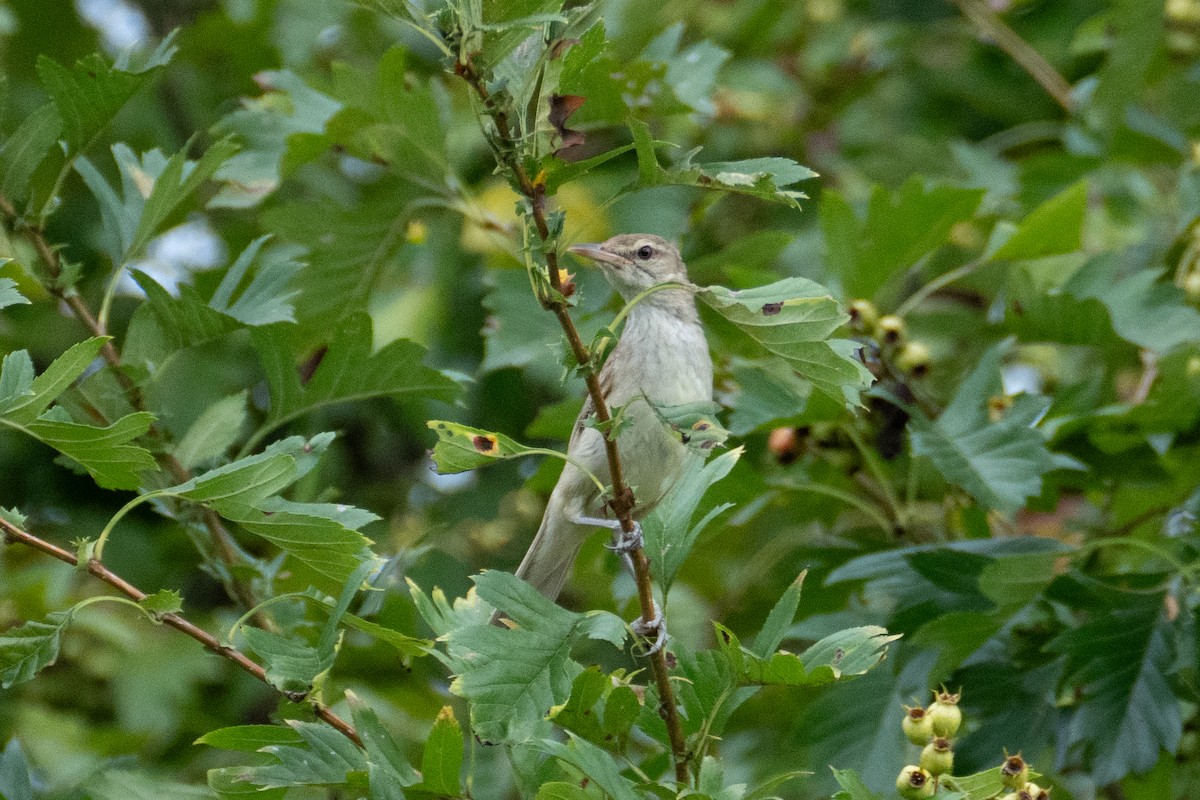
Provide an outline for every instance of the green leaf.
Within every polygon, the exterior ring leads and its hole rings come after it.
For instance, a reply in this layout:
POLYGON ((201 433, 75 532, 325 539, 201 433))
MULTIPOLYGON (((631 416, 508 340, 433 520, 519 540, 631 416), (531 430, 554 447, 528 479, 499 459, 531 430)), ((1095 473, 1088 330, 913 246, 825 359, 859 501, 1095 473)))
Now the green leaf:
POLYGON ((0 176, 0 193, 16 201, 23 200, 29 196, 31 180, 38 168, 55 147, 62 129, 62 122, 56 109, 52 103, 40 107, 25 118, 0 149, 0 164, 4 165, 0 176))
POLYGON ((493 433, 447 421, 435 420, 427 422, 427 427, 436 431, 438 439, 432 452, 432 458, 439 474, 452 474, 478 468, 511 458, 520 457, 535 451, 502 434, 493 433))
POLYGON ((248 417, 247 393, 243 391, 218 400, 207 406, 174 448, 174 456, 185 468, 192 469, 219 459, 241 438, 248 417))
POLYGON ((699 149, 687 153, 679 163, 667 169, 658 166, 656 160, 652 169, 647 160, 645 143, 639 150, 640 189, 647 184, 648 177, 650 186, 674 185, 689 186, 749 196, 765 201, 781 203, 799 209, 799 200, 808 198, 806 194, 785 188, 817 176, 816 173, 790 159, 778 157, 757 158, 733 162, 694 163, 692 159, 699 149))
POLYGON ((131 241, 125 251, 126 257, 139 253, 175 209, 216 172, 238 150, 238 146, 230 137, 217 141, 207 149, 201 158, 193 162, 186 159, 187 145, 171 157, 157 174, 149 176, 153 181, 131 241))
POLYGON ((130 275, 146 294, 149 308, 157 322, 165 350, 169 353, 179 349, 198 345, 224 336, 241 327, 240 322, 210 307, 198 294, 194 288, 188 285, 179 285, 179 298, 172 296, 149 276, 137 270, 132 270, 130 275))
MULTIPOLYGON (((452 667, 456 675, 450 690, 471 701, 472 731, 484 741, 514 743, 525 741, 547 728, 544 718, 548 710, 568 699, 573 681, 582 668, 568 657, 572 643, 581 637, 600 638, 618 647, 626 637, 625 624, 608 613, 577 614, 561 608, 514 575, 489 570, 473 577, 479 597, 505 614, 517 626, 510 630, 483 622, 450 629, 445 635, 452 667)), ((436 619, 431 619, 426 609, 421 612, 437 631, 436 619)))
MULTIPOLYGON (((989 800, 1006 791, 1001 779, 1001 767, 997 767, 967 776, 952 776, 945 779, 946 783, 958 791, 963 792, 969 800, 989 800)), ((1029 780, 1035 781, 1042 776, 1031 769, 1029 780)))
MULTIPOLYGON (((146 433, 155 417, 147 412, 138 412, 126 416, 106 427, 96 427, 74 423, 64 419, 65 413, 55 414, 56 409, 25 425, 17 427, 57 450, 84 468, 101 487, 109 489, 137 489, 141 480, 141 472, 156 468, 156 462, 149 451, 130 442, 146 433)), ((8 421, 0 418, 0 425, 8 421)))
POLYGON ((1015 260, 1036 258, 1072 252, 1080 248, 1087 201, 1087 182, 1080 181, 1044 203, 1028 215, 1019 225, 1014 233, 988 257, 994 260, 1015 260))
POLYGON ((729 503, 716 506, 697 522, 693 523, 693 518, 705 494, 711 486, 729 474, 744 452, 739 446, 707 462, 696 456, 689 458, 682 474, 669 491, 641 523, 645 541, 645 550, 658 580, 668 590, 703 529, 717 515, 730 507, 729 503))
POLYGON ((242 767, 239 772, 240 779, 263 789, 302 786, 340 786, 346 784, 350 773, 366 772, 368 766, 365 754, 343 735, 325 724, 287 720, 288 725, 294 729, 303 741, 301 745, 268 745, 261 750, 274 756, 278 763, 261 766, 242 767))
POLYGON ((464 752, 464 742, 461 728, 450 706, 444 706, 438 714, 432 730, 427 738, 421 766, 423 781, 415 788, 439 795, 458 796, 462 793, 460 774, 462 767, 464 752))
POLYGON ((840 770, 831 767, 835 779, 842 790, 835 795, 833 800, 881 800, 880 796, 868 790, 857 773, 852 770, 840 770))
POLYGON ((566 702, 551 709, 548 716, 558 726, 597 745, 614 752, 622 752, 627 744, 632 727, 641 709, 641 703, 631 687, 624 683, 615 683, 614 678, 592 666, 580 673, 573 682, 571 692, 566 702))
POLYGON ((428 655, 434 643, 430 640, 413 637, 371 621, 356 616, 352 614, 346 614, 342 617, 342 621, 345 626, 369 635, 382 642, 389 645, 402 655, 406 657, 418 657, 428 655))
POLYGON ((104 337, 94 337, 74 345, 56 359, 42 374, 35 377, 33 364, 27 350, 14 351, 6 355, 0 368, 0 413, 6 419, 19 424, 27 424, 43 413, 92 363, 108 339, 104 337))
MULTIPOLYGON (((17 283, 12 278, 0 277, 0 309, 14 305, 29 304, 32 302, 19 292, 17 283)), ((7 259, 0 258, 0 266, 7 262, 7 259)))
POLYGON ((722 427, 717 420, 717 414, 720 410, 720 405, 710 400, 701 402, 667 406, 650 404, 659 419, 674 432, 687 447, 694 452, 703 453, 709 452, 715 447, 723 445, 728 440, 729 432, 722 427))
POLYGON ((846 295, 853 297, 880 300, 879 293, 888 284, 895 284, 906 270, 928 253, 946 243, 954 224, 972 218, 984 195, 984 191, 947 186, 933 186, 926 189, 921 178, 913 176, 894 195, 876 186, 869 201, 865 220, 835 191, 823 194, 820 212, 827 253, 826 261, 829 271, 840 279, 846 295))
POLYGON ((743 290, 732 290, 719 286, 707 287, 699 293, 701 299, 769 350, 784 359, 819 390, 837 400, 857 404, 859 391, 870 384, 871 374, 854 354, 857 345, 849 341, 829 340, 829 336, 849 319, 825 287, 803 278, 788 278, 769 285, 743 290))
POLYGON ((45 622, 30 621, 0 633, 0 688, 7 689, 16 684, 30 680, 41 670, 54 663, 58 656, 62 634, 73 617, 73 609, 48 614, 45 622))
POLYGON ((194 744, 202 744, 221 749, 250 752, 256 752, 269 745, 299 745, 304 741, 294 729, 278 725, 245 725, 222 728, 207 733, 196 740, 194 744))
POLYGON ((163 589, 138 601, 139 606, 154 615, 171 614, 176 614, 182 611, 182 597, 179 591, 163 589))
POLYGON ((14 737, 10 739, 0 754, 0 796, 8 800, 34 800, 30 767, 18 739, 14 737))
POLYGON ((950 404, 934 423, 914 408, 910 425, 912 447, 914 455, 927 456, 947 481, 964 489, 985 506, 1012 513, 1024 504, 1026 498, 1040 494, 1043 474, 1057 468, 1069 467, 1074 464, 1055 457, 1047 450, 1044 438, 1035 428, 1050 403, 1048 399, 1026 395, 1019 396, 999 421, 990 421, 988 414, 988 399, 1003 394, 999 373, 1001 360, 1007 344, 1002 342, 986 351, 973 372, 961 383, 950 404))
POLYGON ((267 433, 305 414, 324 406, 382 396, 431 398, 451 402, 459 395, 460 385, 447 375, 423 364, 425 350, 409 340, 397 340, 372 353, 372 322, 367 314, 354 314, 341 322, 311 378, 302 385, 282 326, 271 326, 254 330, 253 340, 265 373, 271 398, 271 407, 265 425, 255 433, 251 443, 258 441, 267 433))
POLYGON ((369 782, 373 798, 403 797, 400 793, 387 794, 383 785, 408 787, 418 783, 422 778, 410 765, 401 747, 383 725, 373 709, 350 691, 346 694, 351 710, 353 723, 363 742, 369 764, 369 782))
POLYGON ((215 135, 234 136, 244 144, 244 149, 228 158, 214 176, 226 185, 209 203, 209 207, 247 208, 257 205, 278 188, 282 179, 280 165, 294 136, 306 134, 322 134, 328 121, 341 107, 341 103, 309 86, 297 75, 287 70, 259 72, 255 77, 264 94, 260 97, 243 100, 240 107, 220 120, 214 129, 215 135))
POLYGON ((567 744, 549 739, 534 740, 529 744, 535 749, 545 753, 572 767, 597 786, 612 800, 641 800, 642 796, 637 790, 634 783, 623 776, 617 764, 609 753, 584 740, 569 734, 569 740, 567 744))
POLYGON ((802 586, 807 573, 806 569, 791 583, 769 613, 750 650, 753 654, 762 659, 766 659, 778 649, 792 624, 799 606, 802 586))
POLYGON ((160 778, 141 772, 117 769, 110 769, 88 779, 87 794, 90 800, 158 800, 169 797, 173 800, 210 800, 214 797, 206 787, 192 786, 160 778))
POLYGON ((886 656, 888 644, 900 638, 877 626, 865 626, 843 630, 824 638, 813 645, 800 656, 782 650, 766 659, 741 646, 737 636, 715 622, 722 651, 731 661, 741 682, 757 685, 819 686, 835 682, 843 678, 865 674, 886 656))
POLYGON ((298 248, 287 246, 268 248, 264 253, 262 249, 271 236, 263 236, 251 242, 229 268, 209 302, 209 306, 247 325, 256 326, 279 322, 295 322, 292 301, 299 293, 298 289, 288 288, 292 280, 303 266, 293 258, 298 254, 298 248), (255 270, 250 279, 245 278, 253 263, 255 270))
POLYGON ((322 650, 294 637, 287 636, 249 626, 244 626, 239 629, 239 634, 251 651, 262 660, 267 680, 274 687, 285 693, 307 693, 322 674, 332 668, 336 653, 334 649, 322 650))
POLYGON ((1109 590, 1115 607, 1061 634, 1046 647, 1051 651, 1067 655, 1067 684, 1083 696, 1071 715, 1067 736, 1071 745, 1086 744, 1090 766, 1098 784, 1107 785, 1131 773, 1144 773, 1155 765, 1163 751, 1175 753, 1182 734, 1181 708, 1166 676, 1174 657, 1169 630, 1161 621, 1163 593, 1140 595, 1109 590))

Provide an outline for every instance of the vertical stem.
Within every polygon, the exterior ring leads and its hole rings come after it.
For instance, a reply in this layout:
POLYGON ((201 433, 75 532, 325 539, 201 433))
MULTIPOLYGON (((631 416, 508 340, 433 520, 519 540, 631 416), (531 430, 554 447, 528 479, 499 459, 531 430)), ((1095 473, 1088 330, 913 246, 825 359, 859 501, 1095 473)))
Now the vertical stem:
MULTIPOLYGON (((496 126, 498 141, 492 144, 496 155, 512 171, 522 195, 527 199, 538 235, 544 245, 551 236, 546 214, 546 199, 544 187, 532 181, 513 149, 515 143, 506 111, 493 101, 482 78, 468 59, 457 63, 454 70, 477 94, 486 112, 496 126)), ((665 722, 670 742, 676 782, 682 785, 688 782, 688 751, 669 673, 665 652, 661 648, 651 656, 651 665, 660 702, 659 712, 665 722)), ((556 298, 546 303, 546 308, 555 315, 576 361, 582 370, 598 423, 608 422, 611 418, 598 375, 591 365, 591 355, 583 342, 564 302, 556 298)), ((613 497, 609 504, 626 534, 634 530, 633 511, 635 499, 624 478, 623 468, 615 439, 605 436, 604 440, 612 484, 613 497)), ((656 618, 652 576, 648 559, 640 548, 630 554, 633 561, 642 621, 650 625, 656 618)), ((548 249, 544 254, 552 287, 557 294, 561 289, 557 252, 548 249)))

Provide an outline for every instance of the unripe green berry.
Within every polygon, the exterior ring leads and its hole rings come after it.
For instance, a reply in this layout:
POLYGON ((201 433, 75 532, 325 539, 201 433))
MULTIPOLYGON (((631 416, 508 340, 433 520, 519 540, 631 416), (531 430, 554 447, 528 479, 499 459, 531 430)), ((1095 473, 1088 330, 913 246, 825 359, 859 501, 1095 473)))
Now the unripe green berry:
POLYGON ((894 315, 888 315, 879 319, 876 328, 876 336, 880 343, 890 346, 898 346, 904 342, 906 331, 906 327, 903 319, 894 315))
POLYGON ((910 765, 903 768, 896 781, 897 792, 906 800, 919 800, 933 796, 935 789, 932 775, 921 767, 910 765))
POLYGON ((952 772, 954 756, 951 743, 947 738, 938 737, 925 746, 920 757, 920 766, 934 776, 938 776, 952 772))
POLYGON ((847 311, 850 317, 849 327, 857 333, 869 333, 873 331, 878 321, 878 312, 873 303, 864 299, 856 299, 849 304, 847 311))
POLYGON ((948 692, 944 688, 940 691, 935 693, 935 702, 926 710, 931 719, 934 735, 941 737, 953 737, 960 727, 962 720, 962 713, 957 704, 961 695, 948 692))
POLYGON ((1028 781, 1029 771, 1027 763, 1023 760, 1022 755, 1019 753, 1012 756, 1007 756, 1000 769, 1001 783, 1007 788, 1015 790, 1023 789, 1028 781))
POLYGON ((1200 270, 1196 270, 1188 274, 1184 279, 1182 287, 1189 301, 1195 305, 1200 305, 1200 270))
POLYGON ((919 341, 911 341, 903 345, 895 358, 895 365, 904 374, 914 378, 921 378, 928 374, 931 364, 931 355, 927 346, 919 341))
POLYGON ((1050 794, 1050 790, 1041 788, 1035 783, 1030 782, 1026 784, 1023 791, 1028 794, 1031 800, 1049 800, 1050 794))
POLYGON ((907 739, 913 744, 924 745, 930 741, 933 737, 932 721, 924 708, 920 707, 905 707, 906 713, 902 723, 902 728, 907 739))

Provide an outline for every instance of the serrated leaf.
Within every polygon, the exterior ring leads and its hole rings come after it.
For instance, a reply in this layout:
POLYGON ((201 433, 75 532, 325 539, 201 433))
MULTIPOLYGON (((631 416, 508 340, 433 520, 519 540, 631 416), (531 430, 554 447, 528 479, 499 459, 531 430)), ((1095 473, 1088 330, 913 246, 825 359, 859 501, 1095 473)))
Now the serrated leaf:
POLYGON ((42 374, 35 377, 33 364, 28 352, 24 350, 16 351, 5 356, 0 372, 0 414, 13 423, 24 424, 31 422, 40 415, 84 372, 97 356, 108 337, 94 337, 74 345, 56 359, 42 374))
POLYGON ((48 614, 45 621, 29 621, 0 633, 0 688, 7 689, 16 684, 30 680, 41 670, 54 663, 58 656, 62 634, 73 617, 73 609, 48 614))
POLYGON ((460 774, 463 762, 464 744, 461 728, 450 706, 444 706, 437 716, 432 730, 427 739, 422 759, 421 770, 423 779, 416 789, 442 795, 457 796, 462 793, 460 774))
MULTIPOLYGON (((30 300, 20 293, 17 283, 12 278, 0 277, 0 309, 14 305, 31 304, 30 300)), ((0 267, 8 260, 0 258, 0 267)))
POLYGON ((428 655, 434 644, 432 641, 407 635, 366 619, 350 614, 345 614, 342 619, 345 626, 366 634, 392 647, 402 655, 408 657, 418 657, 428 655))
POLYGON ((29 195, 31 179, 38 168, 55 147, 62 128, 62 122, 54 105, 50 103, 42 106, 27 116, 0 149, 0 164, 4 164, 0 179, 0 193, 16 201, 24 200, 29 195))
POLYGON ((214 795, 205 787, 188 785, 156 777, 145 773, 116 769, 111 769, 89 778, 87 792, 89 800, 160 800, 168 797, 174 800, 211 800, 214 795))
POLYGON ((840 770, 831 767, 835 779, 842 790, 835 795, 833 800, 881 800, 880 796, 870 791, 865 785, 857 773, 852 770, 840 770))
POLYGON ((427 423, 427 427, 435 431, 438 437, 431 456, 439 474, 452 474, 490 465, 500 461, 529 454, 532 449, 518 443, 503 434, 494 433, 447 421, 434 420, 427 423))
POLYGON ((459 395, 460 385, 445 374, 423 364, 425 350, 409 340, 397 340, 372 353, 372 322, 367 314, 355 314, 343 320, 308 382, 302 384, 282 326, 270 326, 254 330, 253 341, 265 373, 271 398, 271 407, 265 425, 256 432, 255 439, 305 414, 324 406, 382 396, 432 398, 450 402, 459 395))
MULTIPOLYGON (((156 463, 150 451, 131 443, 149 430, 155 416, 147 412, 138 412, 126 416, 106 427, 94 427, 68 421, 53 410, 31 422, 17 427, 57 450, 84 468, 101 487, 109 489, 136 489, 140 484, 142 472, 156 468, 156 463)), ((0 425, 8 421, 0 417, 0 425)))
POLYGON ((820 212, 827 254, 826 262, 830 272, 840 280, 847 296, 879 300, 880 291, 888 284, 895 285, 904 271, 928 253, 946 243, 954 224, 972 218, 984 195, 984 191, 950 186, 934 186, 926 188, 922 179, 914 175, 895 194, 877 186, 872 193, 864 220, 836 191, 823 194, 820 212))
POLYGON ((915 408, 909 423, 913 454, 928 457, 947 481, 964 489, 985 506, 1007 512, 1019 510, 1027 498, 1041 493, 1042 476, 1050 470, 1067 466, 1066 462, 1056 458, 1047 450, 1044 437, 1034 428, 1049 405, 1048 398, 1020 395, 999 421, 990 421, 987 408, 988 400, 1003 393, 999 375, 1001 359, 1007 344, 1002 342, 984 353, 975 369, 960 385, 949 405, 936 421, 931 421, 915 408))
POLYGON ((143 609, 156 615, 167 614, 175 614, 182 611, 182 597, 179 591, 163 589, 138 601, 138 603, 143 609))
POLYGON ((693 519, 705 493, 718 481, 728 475, 742 455, 743 448, 737 447, 706 462, 693 455, 685 465, 682 473, 670 490, 641 522, 645 543, 645 551, 656 577, 668 591, 679 569, 703 530, 717 515, 731 507, 728 503, 716 506, 697 522, 693 519))
POLYGON ((742 646, 736 635, 716 622, 721 649, 730 660, 741 682, 756 685, 820 686, 845 678, 864 674, 886 657, 888 645, 901 636, 888 634, 886 629, 876 626, 865 626, 843 630, 824 638, 813 645, 800 656, 784 651, 776 652, 768 658, 762 658, 742 646))
POLYGON ((186 468, 191 469, 222 457, 242 436, 248 416, 247 393, 243 391, 219 400, 207 406, 174 448, 175 458, 186 468))
POLYGON ((279 725, 245 725, 222 728, 207 733, 196 740, 194 744, 202 744, 221 749, 250 752, 256 752, 269 745, 298 745, 304 740, 294 729, 279 725))
POLYGON ((25 528, 27 517, 23 514, 15 507, 10 509, 0 506, 0 518, 13 525, 19 528, 25 528))
MULTIPOLYGON (((550 708, 568 699, 573 681, 582 668, 568 657, 572 643, 581 637, 601 638, 619 647, 626 635, 625 625, 610 614, 595 612, 585 615, 567 611, 541 595, 536 589, 512 575, 489 570, 473 577, 479 597, 505 614, 516 626, 510 629, 488 624, 486 615, 477 623, 452 628, 442 634, 448 641, 449 662, 456 675, 451 691, 471 701, 472 731, 484 741, 515 743, 525 741, 548 728, 544 718, 550 708)), ((434 629, 450 619, 419 602, 418 607, 434 629)))
POLYGON ((169 159, 158 174, 152 176, 152 187, 145 201, 137 227, 126 250, 127 257, 141 251, 175 209, 216 172, 240 148, 230 137, 217 141, 207 149, 202 157, 194 162, 188 160, 186 146, 169 159))
POLYGON ((1015 260, 1036 258, 1072 252, 1080 247, 1087 202, 1087 183, 1080 181, 1036 208, 1019 224, 1015 232, 988 257, 994 260, 1015 260))
POLYGON ((397 791, 391 787, 408 787, 420 782, 420 776, 408 762, 401 747, 382 724, 374 710, 351 692, 346 694, 351 710, 353 722, 363 742, 369 764, 369 780, 372 800, 387 800, 404 797, 397 791))
POLYGON ((778 649, 792 624, 799 606, 803 582, 807 573, 806 569, 791 583, 769 613, 750 650, 760 658, 767 658, 778 649))
POLYGON ((299 293, 299 289, 289 288, 293 278, 303 265, 295 259, 299 252, 298 248, 290 246, 275 246, 262 251, 271 236, 263 236, 251 242, 228 269, 209 302, 209 306, 247 325, 255 326, 281 322, 295 322, 292 301, 299 293), (250 278, 245 280, 253 264, 254 270, 250 278))
POLYGON ((817 389, 839 401, 857 404, 859 391, 871 384, 871 374, 854 354, 857 345, 849 341, 829 340, 829 336, 849 319, 826 288, 804 278, 788 278, 769 285, 743 290, 732 290, 719 286, 707 287, 699 293, 700 298, 770 351, 783 358, 817 389))
MULTIPOLYGON (((1001 779, 1001 767, 996 767, 981 772, 966 776, 948 776, 945 780, 948 785, 961 792, 970 800, 989 800, 1006 791, 1001 779)), ((1035 781, 1042 776, 1035 771, 1030 770, 1029 781, 1035 781)))
POLYGON ((617 763, 607 752, 585 740, 568 734, 569 742, 565 744, 554 740, 542 739, 530 742, 530 746, 553 757, 574 768, 603 791, 612 800, 641 800, 642 796, 637 790, 635 784, 622 774, 617 763))
POLYGON ((1071 716, 1067 735, 1071 744, 1085 744, 1089 763, 1098 783, 1109 784, 1131 773, 1144 773, 1155 765, 1163 751, 1174 754, 1182 734, 1181 709, 1166 675, 1173 659, 1171 636, 1161 622, 1163 594, 1131 595, 1112 590, 1110 601, 1119 605, 1058 636, 1046 649, 1066 655, 1068 683, 1083 695, 1071 716))
POLYGON ((285 693, 306 693, 320 676, 332 668, 336 654, 334 649, 323 650, 293 636, 287 636, 248 626, 239 629, 239 634, 252 652, 262 660, 267 680, 271 685, 285 693))
POLYGON ((264 789, 303 786, 340 786, 346 784, 350 773, 366 772, 368 766, 365 754, 339 732, 323 724, 289 720, 288 724, 298 733, 303 742, 299 745, 268 745, 262 750, 275 757, 278 763, 240 768, 239 777, 244 781, 264 789))

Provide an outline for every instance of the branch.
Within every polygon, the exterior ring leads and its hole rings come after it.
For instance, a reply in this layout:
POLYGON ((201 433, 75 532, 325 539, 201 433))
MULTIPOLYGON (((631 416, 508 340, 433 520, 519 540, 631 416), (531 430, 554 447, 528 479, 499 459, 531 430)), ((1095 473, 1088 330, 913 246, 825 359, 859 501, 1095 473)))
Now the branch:
MULTIPOLYGON (((55 296, 66 303, 94 336, 106 337, 107 333, 80 295, 73 289, 64 289, 57 284, 62 272, 62 263, 57 251, 48 241, 40 228, 25 223, 21 215, 8 197, 0 194, 0 212, 9 218, 15 230, 20 230, 33 247, 45 265, 52 280, 47 289, 55 296)), ((207 508, 203 510, 204 523, 214 543, 217 556, 224 564, 229 578, 226 587, 232 598, 248 609, 255 608, 259 603, 250 587, 233 575, 238 556, 234 540, 215 512, 207 508)), ((138 386, 122 368, 122 357, 109 338, 101 348, 101 354, 110 365, 119 384, 136 410, 147 410, 144 399, 138 386)), ((192 479, 192 473, 168 453, 157 453, 156 458, 173 477, 177 484, 192 479)), ((270 630, 274 627, 264 615, 255 615, 260 627, 270 630)), ((161 429, 152 424, 150 434, 156 438, 161 435, 161 429)))
MULTIPOLYGON (((266 685, 270 685, 263 668, 237 649, 224 645, 215 637, 177 614, 161 614, 162 622, 193 638, 210 651, 230 661, 266 685)), ((27 532, 0 516, 0 527, 4 532, 4 540, 25 545, 73 566, 78 566, 78 560, 75 555, 27 532)), ((89 573, 136 602, 143 600, 147 595, 93 558, 87 562, 86 568, 89 573)), ((354 728, 317 700, 309 700, 310 704, 316 716, 333 727, 361 748, 363 744, 354 728)), ((290 694, 282 693, 290 699, 294 699, 290 694)))
MULTIPOLYGON (((512 171, 522 194, 529 202, 538 235, 544 245, 550 240, 550 232, 546 214, 544 185, 532 181, 514 150, 515 141, 505 110, 493 101, 482 78, 469 59, 456 63, 455 73, 466 81, 478 96, 486 112, 495 124, 499 140, 493 147, 497 158, 512 171)), ((556 297, 544 303, 558 320, 576 361, 582 371, 597 421, 607 423, 611 417, 591 356, 570 316, 568 306, 562 299, 557 251, 551 249, 544 252, 551 284, 556 297)), ((651 665, 660 702, 659 712, 666 724, 670 741, 676 781, 681 784, 687 784, 689 755, 671 683, 665 650, 661 648, 651 655, 651 665)), ((634 526, 632 515, 635 499, 625 480, 616 441, 606 435, 604 439, 612 484, 613 496, 609 504, 625 532, 633 532, 634 526)), ((642 549, 638 548, 630 553, 634 569, 642 621, 649 625, 656 617, 650 564, 642 549)))
POLYGON ((1061 74, 1035 49, 1001 19, 994 11, 979 0, 952 0, 982 35, 989 38, 1035 80, 1068 114, 1074 110, 1074 104, 1071 95, 1071 86, 1061 74))

